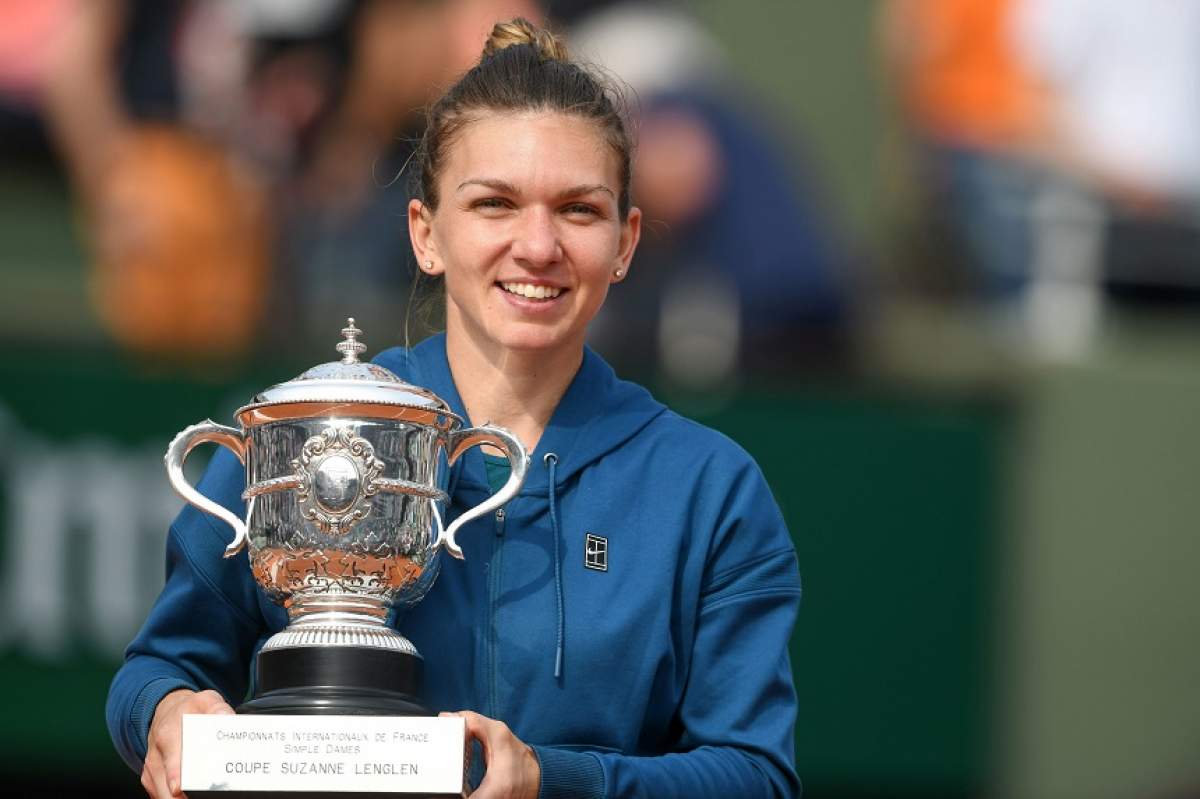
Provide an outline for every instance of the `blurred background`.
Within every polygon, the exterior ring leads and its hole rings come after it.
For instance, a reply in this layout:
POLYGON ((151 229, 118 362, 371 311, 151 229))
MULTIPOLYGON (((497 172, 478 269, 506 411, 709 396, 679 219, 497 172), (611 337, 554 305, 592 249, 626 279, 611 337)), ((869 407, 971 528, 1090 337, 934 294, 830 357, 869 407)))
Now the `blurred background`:
POLYGON ((0 0, 0 681, 8 688, 0 728, 0 776, 9 795, 139 796, 140 788, 114 755, 102 722, 108 681, 161 584, 165 527, 178 509, 160 458, 174 432, 207 416, 223 422, 256 391, 331 358, 346 316, 355 316, 372 351, 424 337, 439 315, 416 280, 405 228, 406 165, 426 102, 474 60, 496 18, 548 16, 576 53, 620 77, 638 133, 636 200, 649 220, 635 266, 595 324, 593 346, 686 414, 733 435, 762 463, 795 537, 806 593, 791 649, 800 699, 796 760, 809 797, 1171 798, 1200 796, 1200 535, 1200 312, 1200 4, 1186 0, 678 0, 0 0))

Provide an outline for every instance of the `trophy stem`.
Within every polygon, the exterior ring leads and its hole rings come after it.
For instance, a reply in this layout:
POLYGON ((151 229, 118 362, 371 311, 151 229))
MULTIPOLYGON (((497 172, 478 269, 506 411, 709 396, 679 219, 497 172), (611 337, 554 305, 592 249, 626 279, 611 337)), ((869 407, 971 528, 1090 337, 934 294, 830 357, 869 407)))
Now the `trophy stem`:
POLYGON ((296 595, 287 606, 291 627, 317 620, 313 618, 336 614, 348 623, 356 623, 385 625, 388 609, 384 601, 377 596, 348 594, 325 594, 316 596, 306 595, 296 595))
POLYGON ((373 596, 338 594, 339 595, 296 596, 287 607, 290 621, 287 627, 270 638, 261 650, 265 653, 276 650, 312 647, 353 647, 396 651, 419 657, 416 648, 404 637, 386 624, 388 609, 383 600, 373 596))

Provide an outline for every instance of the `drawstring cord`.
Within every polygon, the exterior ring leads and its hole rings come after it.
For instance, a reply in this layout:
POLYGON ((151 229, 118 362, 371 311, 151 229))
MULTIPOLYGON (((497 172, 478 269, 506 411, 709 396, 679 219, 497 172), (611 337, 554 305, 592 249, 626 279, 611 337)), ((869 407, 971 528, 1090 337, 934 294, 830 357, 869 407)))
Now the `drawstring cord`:
POLYGON ((555 453, 549 452, 542 458, 549 471, 549 502, 554 544, 554 565, 557 608, 557 640, 554 676, 557 680, 561 677, 562 671, 564 636, 564 608, 561 563, 561 538, 556 507, 557 503, 556 484, 556 466, 559 459, 555 453))

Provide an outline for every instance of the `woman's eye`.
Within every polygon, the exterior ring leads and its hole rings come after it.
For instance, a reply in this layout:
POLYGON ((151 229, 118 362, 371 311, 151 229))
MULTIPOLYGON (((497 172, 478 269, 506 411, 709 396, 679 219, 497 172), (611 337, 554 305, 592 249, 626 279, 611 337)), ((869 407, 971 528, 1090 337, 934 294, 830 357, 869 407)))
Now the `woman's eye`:
POLYGON ((472 208, 485 209, 501 209, 509 207, 509 203, 505 199, 497 197, 488 197, 477 200, 472 203, 472 208))
POLYGON ((566 206, 564 210, 567 214, 574 215, 599 216, 599 211, 593 206, 583 203, 573 203, 566 206))

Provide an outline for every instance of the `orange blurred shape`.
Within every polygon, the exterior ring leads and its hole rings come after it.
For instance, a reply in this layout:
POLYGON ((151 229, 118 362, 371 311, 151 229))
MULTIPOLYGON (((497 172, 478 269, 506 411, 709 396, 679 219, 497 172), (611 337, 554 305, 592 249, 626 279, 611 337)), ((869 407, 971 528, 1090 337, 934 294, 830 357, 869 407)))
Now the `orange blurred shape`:
POLYGON ((907 99, 913 113, 929 132, 954 140, 986 145, 1023 139, 1038 122, 1039 98, 1038 88, 1014 50, 1011 16, 1017 0, 915 0, 904 5, 911 63, 907 99))
POLYGON ((268 275, 266 207, 264 188, 218 147, 168 126, 141 126, 124 136, 91 210, 89 223, 95 259, 90 292, 99 315, 114 338, 127 349, 139 354, 209 360, 233 357, 248 349, 263 311, 268 275))

